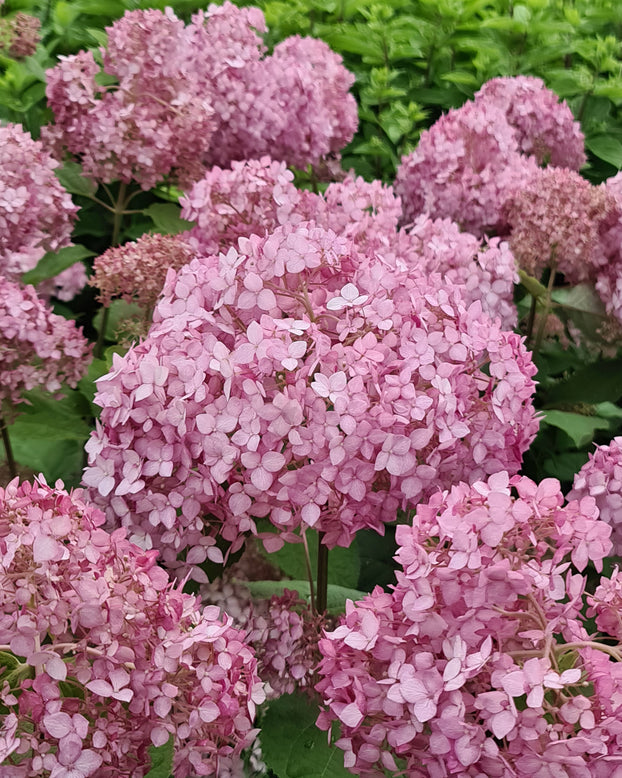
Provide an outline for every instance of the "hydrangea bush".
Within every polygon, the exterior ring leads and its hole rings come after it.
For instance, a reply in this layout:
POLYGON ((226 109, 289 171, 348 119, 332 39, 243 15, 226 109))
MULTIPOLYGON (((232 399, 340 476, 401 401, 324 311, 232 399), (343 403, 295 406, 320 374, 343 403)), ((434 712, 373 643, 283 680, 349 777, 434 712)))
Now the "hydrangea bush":
POLYGON ((620 601, 618 572, 603 578, 594 595, 585 595, 587 563, 592 562, 598 571, 611 548, 609 525, 599 519, 594 498, 587 497, 565 504, 557 482, 550 478, 538 484, 526 478, 501 472, 470 486, 462 483, 418 506, 412 525, 397 527, 399 573, 392 593, 378 587, 360 603, 349 602, 340 626, 320 640, 322 680, 317 685, 326 705, 317 723, 326 730, 334 719, 342 730, 337 744, 345 753, 345 765, 356 774, 367 776, 404 769, 409 776, 450 775, 479 776, 612 775, 622 764, 620 736, 622 719, 618 688, 622 631, 614 610, 620 601), (588 615, 593 615, 606 638, 592 639, 589 633, 588 615))
POLYGON ((164 178, 184 186, 199 179, 208 166, 270 153, 276 158, 302 167, 342 148, 351 138, 357 126, 356 105, 348 91, 354 79, 342 65, 342 60, 321 41, 295 37, 281 43, 268 57, 259 34, 266 31, 263 15, 258 8, 238 8, 226 1, 222 6, 210 5, 206 11, 197 13, 188 26, 169 9, 131 11, 107 29, 107 46, 98 52, 86 51, 64 57, 47 74, 47 96, 55 122, 42 130, 47 143, 59 156, 66 152, 80 161, 85 175, 101 182, 136 182, 146 191, 164 178))
POLYGON ((0 699, 4 708, 0 742, 1 773, 9 778, 60 776, 83 778, 93 775, 145 776, 149 760, 146 749, 174 740, 174 776, 215 775, 220 759, 237 755, 255 736, 253 725, 256 704, 264 700, 263 686, 256 673, 256 660, 243 635, 217 607, 198 608, 197 599, 169 583, 167 575, 156 563, 157 552, 145 552, 128 541, 122 528, 110 534, 103 530, 104 514, 84 502, 80 492, 69 493, 41 482, 19 484, 16 480, 0 491, 0 655, 2 663, 0 699))
MULTIPOLYGON (((0 129, 0 195, 5 205, 0 225, 0 426, 11 469, 6 420, 26 388, 76 386, 91 352, 73 323, 54 314, 21 281, 36 279, 59 313, 98 327, 97 358, 67 402, 85 437, 102 408, 86 450, 85 493, 13 481, 0 494, 0 774, 10 776, 166 778, 201 775, 242 778, 249 770, 280 775, 342 774, 430 776, 608 776, 620 772, 621 581, 617 568, 598 578, 611 546, 618 552, 619 438, 598 449, 576 477, 566 505, 557 481, 518 475, 526 453, 528 474, 547 456, 569 484, 596 429, 602 443, 620 429, 615 358, 603 365, 589 350, 606 331, 610 358, 615 356, 621 306, 619 175, 599 186, 578 174, 586 160, 583 135, 567 104, 534 77, 495 78, 432 125, 400 167, 394 187, 340 170, 339 153, 357 128, 351 74, 322 40, 293 36, 273 45, 260 10, 223 3, 183 21, 170 10, 133 10, 92 37, 103 46, 53 60, 49 23, 34 59, 1 73, 2 87, 47 68, 47 96, 55 121, 42 129, 43 145, 14 124, 0 129), (278 565, 302 581, 263 583, 253 590, 279 594, 258 604, 230 582, 230 565, 253 533, 276 555, 278 565), (120 309, 114 298, 139 304, 141 321, 128 328, 142 340, 104 348, 120 309), (88 292, 71 301, 84 282, 84 266, 69 261, 96 252, 91 282, 107 312, 92 319, 88 292), (377 588, 381 556, 397 534, 397 584, 377 588), (319 725, 334 732, 345 769, 314 723, 318 691, 324 699, 319 725), (339 627, 324 610, 331 586, 330 612, 351 597, 339 627), (563 457, 543 450, 567 436, 563 457), (73 224, 88 248, 69 245, 73 224), (80 218, 61 182, 80 198, 80 218)), ((400 116, 389 71, 379 67, 356 75, 390 134, 420 110, 413 104, 400 116)), ((63 423, 54 424, 59 447, 40 435, 44 395, 34 391, 18 449, 64 456, 63 423)), ((56 29, 73 9, 53 2, 50 14, 56 29)), ((20 54, 33 49, 35 24, 29 22, 20 54)), ((397 53, 384 46, 384 64, 397 53)))
POLYGON ((96 401, 102 408, 99 427, 87 445, 90 461, 83 480, 112 523, 120 522, 135 536, 162 550, 163 561, 174 568, 181 551, 188 566, 222 558, 214 540, 218 533, 236 549, 260 517, 267 517, 287 541, 298 528, 313 527, 323 533, 326 546, 350 545, 356 531, 366 526, 382 533, 384 523, 395 521, 398 509, 411 505, 458 477, 474 479, 504 467, 515 472, 538 427, 532 404, 534 367, 519 337, 483 314, 480 303, 465 304, 459 287, 444 286, 438 275, 423 276, 396 255, 358 252, 356 244, 311 223, 281 226, 265 237, 251 236, 218 256, 198 257, 176 274, 171 271, 148 337, 123 358, 115 357, 112 372, 99 380, 96 401))

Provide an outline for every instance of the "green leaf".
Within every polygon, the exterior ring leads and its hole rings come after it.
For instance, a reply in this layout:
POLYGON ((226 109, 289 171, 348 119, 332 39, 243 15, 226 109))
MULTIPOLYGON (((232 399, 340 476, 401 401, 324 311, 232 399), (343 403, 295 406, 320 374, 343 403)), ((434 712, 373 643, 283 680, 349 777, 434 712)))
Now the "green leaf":
POLYGON ((192 222, 182 219, 180 215, 182 209, 174 203, 156 203, 151 205, 145 210, 145 214, 151 218, 157 230, 165 234, 178 234, 187 230, 194 226, 192 222))
POLYGON ((45 280, 50 279, 55 277, 65 270, 81 260, 96 255, 94 252, 81 245, 73 245, 61 249, 57 252, 49 252, 44 255, 35 268, 22 275, 22 283, 35 285, 45 280))
POLYGON ((151 745, 148 749, 150 760, 150 769, 144 778, 168 778, 172 775, 174 752, 174 740, 172 734, 168 741, 162 745, 157 747, 151 745))
POLYGON ((352 775, 343 767, 343 752, 335 746, 328 744, 328 734, 318 729, 315 724, 319 711, 310 704, 308 697, 294 694, 282 696, 270 703, 262 722, 261 741, 263 759, 272 772, 280 778, 347 778, 352 775))
POLYGON ((88 197, 93 196, 97 189, 97 185, 91 180, 83 176, 81 166, 77 163, 68 161, 60 168, 55 171, 57 177, 68 192, 88 197))
POLYGON ((609 135, 596 135, 586 138, 586 145, 589 150, 599 158, 620 169, 622 168, 622 142, 616 138, 609 135))
MULTIPOLYGON (((109 314, 107 322, 105 336, 107 340, 116 340, 118 336, 124 332, 123 321, 140 319, 144 317, 144 311, 135 303, 129 303, 121 299, 119 300, 113 300, 109 307, 109 314)), ((104 309, 100 308, 97 313, 93 318, 93 325, 99 333, 100 328, 101 330, 104 309)))
MULTIPOLYGON (((328 584, 336 584, 346 587, 357 588, 359 576, 359 560, 356 547, 353 543, 349 548, 337 547, 329 551, 328 570, 328 584)), ((278 551, 270 553, 262 551, 263 555, 268 559, 270 563, 275 565, 286 575, 294 579, 298 579, 305 574, 306 569, 304 547, 302 543, 287 543, 278 551)), ((317 558, 317 532, 308 532, 306 536, 312 565, 315 566, 317 558)))
POLYGON ((556 303, 555 312, 563 320, 571 319, 573 324, 581 330, 589 340, 596 342, 602 342, 600 331, 603 324, 607 319, 607 314, 603 303, 592 285, 586 284, 581 284, 573 287, 566 287, 554 290, 551 295, 552 300, 556 303))
POLYGON ((571 438, 577 449, 589 444, 593 440, 596 429, 608 429, 609 423, 606 419, 595 416, 586 416, 581 414, 556 410, 545 410, 542 423, 561 429, 571 438))
POLYGON ((581 367, 568 378, 552 386, 546 393, 545 401, 547 405, 558 405, 562 403, 614 403, 622 397, 622 358, 613 360, 603 360, 581 367))
MULTIPOLYGON (((269 598, 275 595, 281 595, 285 589, 296 591, 304 599, 309 603, 310 599, 309 581, 293 580, 276 581, 270 580, 268 581, 240 581, 241 584, 248 588, 253 596, 260 599, 269 598)), ((327 594, 327 609, 329 613, 338 614, 345 612, 345 605, 347 598, 356 601, 362 599, 367 594, 358 590, 344 587, 329 583, 327 594)))
POLYGON ((106 360, 94 358, 89 366, 87 373, 78 383, 78 387, 83 396, 87 399, 91 407, 91 410, 94 416, 98 416, 101 410, 99 406, 93 403, 96 390, 95 381, 102 376, 109 372, 110 366, 106 360))

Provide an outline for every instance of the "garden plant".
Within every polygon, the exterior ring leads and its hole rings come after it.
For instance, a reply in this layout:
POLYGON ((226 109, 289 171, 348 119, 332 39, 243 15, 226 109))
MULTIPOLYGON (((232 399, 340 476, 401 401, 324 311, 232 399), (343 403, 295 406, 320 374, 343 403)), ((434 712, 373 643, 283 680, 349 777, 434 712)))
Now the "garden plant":
POLYGON ((613 0, 440 0, 271 0, 257 5, 127 0, 3 0, 0 14, 0 778, 341 778, 348 777, 622 778, 622 71, 622 12, 613 0))

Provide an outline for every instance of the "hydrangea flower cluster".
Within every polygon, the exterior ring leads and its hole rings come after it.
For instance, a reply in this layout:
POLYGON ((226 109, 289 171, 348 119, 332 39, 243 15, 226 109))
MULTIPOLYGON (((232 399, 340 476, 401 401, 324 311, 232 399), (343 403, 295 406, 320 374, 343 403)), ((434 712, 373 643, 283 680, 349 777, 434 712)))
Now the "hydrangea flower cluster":
POLYGON ((608 312, 622 323, 622 173, 617 175, 605 181, 601 186, 607 196, 614 199, 614 208, 600 235, 600 246, 606 258, 606 262, 599 270, 596 280, 595 288, 602 300, 608 312))
POLYGON ((563 273, 567 282, 573 284, 594 280, 609 263, 601 238, 611 227, 616 214, 615 199, 604 187, 594 186, 572 170, 552 167, 538 170, 525 187, 507 202, 507 217, 511 231, 510 245, 519 266, 538 279, 547 266, 563 273))
POLYGON ((318 640, 323 626, 328 623, 327 618, 313 613, 307 603, 301 600, 297 592, 285 589, 282 595, 274 595, 269 599, 253 599, 248 589, 241 583, 232 583, 226 580, 219 579, 201 586, 200 594, 203 605, 216 605, 233 617, 235 626, 246 631, 248 642, 255 652, 259 677, 264 682, 267 699, 293 693, 296 689, 311 690, 316 680, 315 669, 319 661, 318 640))
POLYGON ((520 75, 513 77, 502 77, 489 80, 474 96, 474 101, 479 104, 487 103, 498 107, 505 115, 506 119, 516 132, 517 142, 521 153, 534 156, 539 164, 548 164, 577 171, 584 166, 587 160, 584 148, 584 136, 567 103, 562 100, 537 77, 520 75))
POLYGON ((54 171, 58 164, 44 149, 42 143, 34 140, 18 125, 10 124, 0 128, 0 274, 13 280, 34 267, 44 254, 69 245, 74 220, 78 209, 55 176, 54 171))
POLYGON ((597 446, 594 452, 590 454, 588 461, 575 476, 572 490, 568 494, 569 499, 578 499, 588 495, 595 499, 600 513, 600 518, 612 527, 611 539, 613 544, 613 553, 622 557, 622 437, 616 437, 607 445, 597 446))
POLYGON ((103 69, 90 50, 62 59, 48 74, 47 97, 55 116, 55 124, 47 129, 45 136, 58 155, 65 150, 81 161, 85 175, 103 182, 134 181, 147 190, 166 177, 184 187, 199 179, 209 165, 270 153, 290 163, 304 166, 342 148, 351 138, 357 127, 356 103, 348 91, 354 80, 341 61, 323 42, 296 38, 282 42, 269 57, 257 32, 265 32, 265 21, 259 8, 239 9, 229 2, 196 14, 187 27, 170 9, 128 12, 108 29, 108 47, 101 50, 103 69), (103 74, 113 82, 104 87, 97 79, 103 74))
POLYGON ((148 746, 175 740, 174 775, 178 777, 216 775, 220 759, 237 755, 256 736, 252 726, 256 704, 264 701, 263 687, 256 674, 256 660, 243 635, 215 606, 199 612, 197 599, 170 585, 167 574, 156 564, 156 552, 145 552, 126 540, 124 529, 109 534, 102 529, 105 516, 82 500, 81 493, 49 488, 44 482, 18 484, 17 479, 0 491, 0 661, 0 699, 6 710, 0 740, 1 773, 12 778, 107 775, 142 778, 149 768, 148 746))
POLYGON ((478 235, 486 233, 506 234, 505 202, 525 185, 541 163, 547 161, 577 170, 584 163, 583 136, 568 107, 537 78, 520 77, 494 79, 483 87, 473 100, 441 117, 431 128, 423 133, 415 151, 403 158, 397 173, 396 190, 402 199, 405 221, 411 221, 422 212, 457 221, 462 228, 478 235))
POLYGON ((93 274, 89 280, 89 285, 99 288, 99 301, 104 305, 109 305, 113 298, 121 298, 129 302, 136 302, 148 311, 152 310, 162 290, 168 269, 177 270, 189 262, 193 255, 192 249, 185 242, 183 236, 154 234, 144 236, 133 242, 108 249, 105 253, 94 260, 93 274))
POLYGON ((470 486, 462 483, 420 505, 411 526, 397 526, 397 583, 390 594, 378 587, 359 603, 349 603, 339 626, 320 641, 322 679, 316 686, 326 704, 317 724, 324 729, 339 721, 346 766, 354 773, 372 778, 384 770, 417 778, 446 775, 477 776, 609 776, 622 767, 622 654, 620 622, 612 626, 622 586, 619 576, 605 582, 588 601, 599 625, 615 640, 601 640, 586 633, 584 570, 590 560, 600 572, 603 558, 610 552, 610 526, 598 519, 598 510, 591 496, 565 504, 557 481, 549 479, 537 484, 526 478, 501 472, 470 486), (584 696, 590 684, 594 684, 594 695, 584 696))
POLYGON ((0 19, 0 41, 2 46, 13 59, 22 59, 35 53, 37 45, 40 39, 40 33, 41 21, 36 17, 19 11, 11 18, 0 19))
POLYGON ((363 252, 392 253, 422 274, 440 273, 448 282, 461 285, 466 302, 481 301, 484 312, 493 317, 499 316, 504 327, 511 328, 516 324, 516 311, 513 301, 514 283, 518 280, 514 259, 506 243, 494 239, 484 244, 472 234, 461 232, 456 224, 448 220, 433 220, 421 215, 409 230, 397 229, 401 213, 401 203, 390 188, 377 181, 371 183, 349 176, 342 182, 329 184, 323 195, 296 189, 292 182, 292 175, 283 164, 266 158, 233 163, 229 171, 214 167, 181 200, 183 217, 197 223, 186 239, 198 252, 207 255, 225 251, 240 238, 269 233, 278 226, 309 220, 350 240, 363 252))
POLYGON ((195 259, 176 274, 170 273, 148 337, 122 357, 114 357, 112 372, 98 380, 97 403, 102 406, 101 423, 87 444, 89 464, 83 479, 112 522, 124 524, 132 536, 161 549, 166 566, 190 566, 221 558, 214 537, 219 533, 237 549, 258 518, 266 516, 288 541, 300 526, 322 530, 326 546, 349 545, 356 530, 366 527, 382 532, 385 521, 395 521, 397 508, 413 504, 457 478, 477 479, 503 467, 515 473, 538 425, 532 404, 534 365, 519 336, 505 331, 483 314, 479 302, 466 306, 458 287, 445 286, 438 275, 422 276, 392 254, 364 253, 352 242, 310 222, 296 226, 286 225, 263 237, 242 238, 225 254, 195 259))
POLYGON ((63 381, 74 387, 85 372, 90 359, 91 349, 86 339, 73 322, 53 313, 37 295, 32 286, 22 286, 8 280, 0 275, 0 402, 12 407, 21 402, 21 392, 40 386, 51 392, 59 392, 63 381))

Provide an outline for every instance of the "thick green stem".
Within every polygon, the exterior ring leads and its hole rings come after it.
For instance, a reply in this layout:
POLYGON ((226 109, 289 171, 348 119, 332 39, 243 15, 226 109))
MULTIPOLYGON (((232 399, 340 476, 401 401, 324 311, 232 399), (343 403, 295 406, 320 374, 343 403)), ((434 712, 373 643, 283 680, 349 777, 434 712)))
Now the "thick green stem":
POLYGON ((321 614, 325 613, 327 606, 328 570, 328 548, 323 542, 324 536, 324 532, 318 532, 318 539, 317 582, 317 613, 321 614))
MULTIPOLYGON (((122 221, 125 214, 125 210, 130 198, 126 197, 127 183, 121 182, 119 186, 118 196, 114 202, 113 215, 113 227, 111 245, 113 247, 119 245, 121 234, 122 221)), ((94 350, 94 356, 101 359, 103 354, 105 339, 105 335, 109 319, 109 306, 104 306, 101 324, 96 344, 94 350)))
POLYGON ((6 460, 11 480, 17 476, 17 470, 16 463, 14 458, 8 430, 4 418, 0 413, 0 429, 6 455, 6 460))

